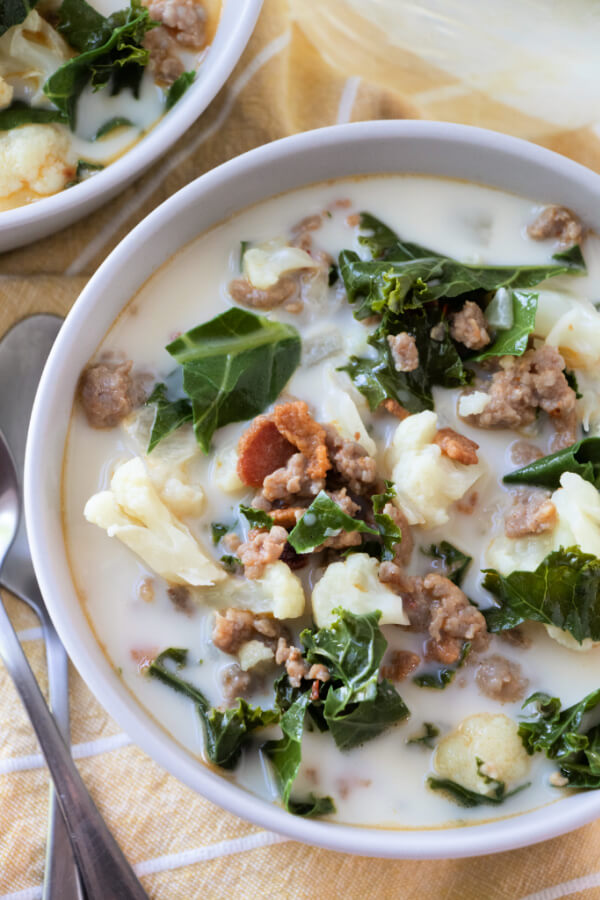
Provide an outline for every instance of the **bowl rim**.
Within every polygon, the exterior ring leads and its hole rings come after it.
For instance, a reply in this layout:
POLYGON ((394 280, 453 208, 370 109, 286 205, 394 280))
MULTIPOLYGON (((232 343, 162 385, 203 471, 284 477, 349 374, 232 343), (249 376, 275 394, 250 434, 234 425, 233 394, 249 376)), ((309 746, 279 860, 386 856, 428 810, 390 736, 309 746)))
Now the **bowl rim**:
MULTIPOLYGON (((488 150, 539 167, 590 194, 593 204, 600 202, 600 179, 596 173, 558 154, 517 138, 470 126, 412 120, 388 120, 337 125, 298 134, 261 146, 231 160, 201 176, 160 205, 130 232, 105 260, 76 301, 61 330, 47 362, 34 403, 26 447, 24 505, 31 552, 38 581, 57 631, 76 667, 99 701, 141 748, 170 773, 215 804, 240 817, 289 838, 330 849, 366 856, 397 858, 456 858, 506 851, 552 838, 592 821, 600 815, 600 791, 562 797, 560 801, 511 817, 463 827, 409 829, 345 825, 293 816, 271 802, 260 799, 199 763, 164 732, 159 732, 142 706, 126 696, 122 685, 86 654, 60 595, 65 589, 56 561, 46 550, 47 536, 51 535, 51 512, 47 505, 35 502, 45 495, 45 480, 51 473, 40 462, 52 430, 52 408, 59 404, 58 377, 68 353, 116 272, 175 212, 198 202, 205 191, 225 184, 233 175, 266 168, 276 161, 327 147, 342 148, 349 141, 371 145, 379 139, 436 142, 473 147, 485 155, 488 150)), ((145 277, 139 280, 140 286, 148 275, 149 263, 145 263, 145 277)))
MULTIPOLYGON (((70 188, 28 204, 0 212, 0 235, 33 224, 46 217, 59 217, 81 207, 81 215, 85 215, 87 207, 103 194, 111 196, 120 184, 137 178, 166 152, 201 115, 217 95, 239 60, 252 34, 263 4, 264 0, 242 0, 243 4, 238 16, 232 16, 233 26, 223 38, 225 45, 221 53, 211 54, 214 39, 208 47, 208 51, 198 67, 195 81, 177 104, 157 121, 150 131, 112 163, 92 177, 70 188)), ((222 8, 215 37, 219 34, 224 10, 222 8)), ((233 0, 221 0, 224 4, 233 0)))

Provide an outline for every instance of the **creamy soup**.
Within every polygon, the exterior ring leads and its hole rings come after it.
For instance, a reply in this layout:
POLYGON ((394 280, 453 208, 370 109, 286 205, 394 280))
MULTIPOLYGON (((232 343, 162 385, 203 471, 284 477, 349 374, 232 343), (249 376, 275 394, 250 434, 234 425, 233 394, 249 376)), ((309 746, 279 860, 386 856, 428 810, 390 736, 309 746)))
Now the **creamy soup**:
POLYGON ((560 713, 599 688, 600 670, 600 522, 597 375, 600 352, 600 245, 571 212, 476 185, 420 176, 388 175, 319 184, 266 201, 237 215, 188 244, 141 288, 103 339, 80 380, 64 462, 65 539, 80 600, 111 663, 146 710, 202 763, 218 765, 228 779, 299 814, 314 814, 345 823, 404 827, 440 826, 515 814, 555 801, 574 787, 599 786, 583 749, 594 742, 594 695, 565 728, 560 713), (557 700, 522 705, 536 691, 557 700))
POLYGON ((0 212, 52 194, 92 176, 130 149, 177 102, 191 83, 217 27, 220 3, 216 0, 96 0, 38 0, 32 3, 13 3, 0 17, 0 212))

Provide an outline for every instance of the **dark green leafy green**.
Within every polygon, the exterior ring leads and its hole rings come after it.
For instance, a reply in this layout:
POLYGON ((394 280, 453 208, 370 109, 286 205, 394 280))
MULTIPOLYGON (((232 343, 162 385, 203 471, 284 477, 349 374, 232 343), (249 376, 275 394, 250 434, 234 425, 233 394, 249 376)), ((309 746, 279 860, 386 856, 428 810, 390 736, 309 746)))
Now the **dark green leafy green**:
POLYGON ((145 404, 155 406, 155 413, 148 446, 147 453, 152 452, 159 442, 184 424, 192 420, 192 408, 188 398, 169 399, 167 386, 163 383, 157 383, 145 404))
POLYGON ((265 512, 259 509, 242 504, 239 505, 239 510, 244 516, 252 528, 265 528, 270 529, 274 524, 273 518, 265 512))
POLYGON ((443 690, 447 685, 451 683, 458 669, 462 667, 471 647, 471 643, 467 642, 463 646, 457 663, 453 666, 442 667, 413 677, 413 682, 422 687, 439 690, 443 690))
POLYGON ((438 544, 433 544, 428 548, 421 548, 421 552, 425 555, 435 560, 441 573, 460 587, 462 583, 472 559, 472 558, 447 541, 443 541, 438 544))
POLYGON ((314 500, 299 520, 289 535, 288 542, 297 553, 310 553, 322 544, 328 538, 339 535, 342 531, 378 534, 378 530, 370 527, 363 521, 353 518, 344 512, 325 492, 321 491, 314 500))
POLYGON ((301 636, 307 664, 320 663, 326 665, 332 675, 323 707, 323 716, 339 749, 350 749, 376 737, 388 727, 407 717, 409 711, 392 684, 388 680, 378 681, 379 669, 387 643, 378 625, 380 612, 363 615, 355 615, 346 610, 340 609, 334 611, 338 617, 329 628, 323 628, 315 632, 304 630, 301 636))
POLYGON ((328 273, 328 286, 330 287, 334 285, 339 279, 339 271, 336 265, 332 263, 329 268, 328 273))
POLYGON ((211 533, 213 544, 217 545, 226 533, 227 534, 231 530, 229 526, 222 523, 216 522, 211 523, 211 533))
POLYGON ((66 122, 66 115, 57 109, 41 108, 32 107, 21 101, 14 101, 11 105, 4 109, 0 110, 0 131, 6 131, 27 124, 42 124, 56 122, 66 122))
POLYGON ((566 549, 562 548, 549 554, 534 572, 516 571, 507 576, 502 576, 494 569, 484 570, 483 587, 490 591, 501 605, 483 611, 489 631, 497 632, 512 628, 528 620, 540 622, 566 630, 580 643, 586 638, 600 641, 600 561, 592 555, 583 553, 578 546, 566 549))
POLYGON ((236 766, 244 746, 253 730, 279 722, 279 712, 275 710, 265 710, 252 706, 242 699, 238 699, 237 705, 224 711, 211 707, 207 699, 200 690, 177 674, 177 670, 186 665, 188 651, 181 648, 169 648, 157 656, 147 669, 148 676, 156 678, 176 691, 183 694, 194 702, 203 722, 205 733, 205 747, 208 758, 213 764, 230 770, 236 766))
POLYGON ((15 25, 21 24, 35 7, 40 0, 4 0, 0 5, 0 36, 4 34, 7 30, 15 25))
POLYGON ((469 383, 472 379, 472 373, 466 369, 454 343, 449 336, 448 324, 441 317, 441 313, 437 306, 428 308, 406 311, 401 318, 386 316, 383 323, 367 341, 375 351, 371 357, 351 357, 347 365, 339 368, 348 373, 357 388, 366 398, 373 412, 385 399, 393 399, 410 412, 417 412, 433 408, 432 386, 437 385, 448 387, 458 387, 469 383), (419 354, 419 367, 411 372, 396 372, 387 338, 387 334, 394 334, 405 331, 414 336, 419 354))
POLYGON ((563 710, 561 700, 539 692, 532 695, 523 703, 523 708, 535 703, 537 715, 520 723, 519 732, 525 748, 529 754, 544 752, 547 757, 558 760, 561 774, 568 780, 568 786, 580 789, 600 789, 600 725, 595 725, 587 730, 581 728, 583 717, 600 704, 600 690, 595 690, 587 695, 579 702, 563 710))
POLYGON ((396 494, 396 490, 392 481, 385 481, 385 492, 381 494, 375 494, 371 497, 372 502, 375 522, 382 541, 380 556, 381 560, 392 560, 395 555, 395 547, 402 541, 402 534, 400 529, 392 517, 383 512, 384 507, 391 502, 393 498, 396 494))
POLYGON ((473 359, 478 362, 491 357, 507 355, 518 356, 522 355, 527 349, 529 338, 534 328, 538 302, 538 294, 524 291, 512 290, 511 294, 513 310, 513 323, 511 327, 505 330, 498 330, 494 341, 473 359))
POLYGON ((183 368, 183 389, 191 399, 195 434, 202 449, 208 454, 214 430, 230 423, 253 418, 276 399, 299 364, 301 347, 300 337, 294 327, 233 307, 209 321, 185 333, 168 345, 166 349, 183 368))
POLYGON ((504 476, 503 481, 509 484, 530 484, 542 486, 554 490, 560 486, 560 477, 565 472, 573 472, 600 489, 600 437, 587 437, 569 447, 536 460, 531 463, 504 476))
POLYGON ((344 282, 349 302, 357 306, 355 316, 360 319, 387 311, 401 313, 408 309, 419 309, 423 304, 442 299, 451 299, 477 291, 490 292, 504 287, 513 290, 530 288, 551 277, 566 273, 579 274, 585 269, 580 262, 569 257, 561 260, 559 265, 527 266, 482 266, 465 264, 418 245, 402 242, 389 228, 368 214, 362 213, 362 220, 371 223, 373 235, 362 239, 372 252, 376 251, 377 258, 364 261, 354 251, 342 250, 339 259, 339 269, 344 282))
POLYGON ((182 73, 169 88, 167 94, 165 104, 165 110, 168 111, 177 103, 193 83, 195 76, 195 71, 188 71, 182 73))
POLYGON ((491 794, 484 794, 473 791, 456 782, 449 779, 428 778, 428 784, 431 789, 445 793, 448 797, 462 807, 470 808, 482 805, 498 805, 528 787, 529 783, 521 785, 507 793, 505 782, 492 778, 481 771, 484 761, 479 758, 476 759, 478 773, 484 783, 494 785, 491 794))
POLYGON ((419 744, 429 749, 433 749, 435 745, 433 740, 438 737, 441 731, 434 724, 427 722, 423 722, 423 733, 419 735, 414 736, 406 741, 407 745, 415 744, 419 744))
POLYGON ((106 122, 99 128, 94 136, 93 140, 98 140, 118 128, 128 126, 133 126, 133 122, 126 117, 118 116, 112 118, 106 122))
POLYGON ((224 569, 231 574, 240 574, 243 570, 243 566, 241 560, 236 556, 229 554, 225 554, 220 557, 220 562, 224 569))
POLYGON ((567 263, 580 269, 585 270, 586 266, 582 251, 578 243, 565 250, 555 253, 552 258, 558 261, 567 263))
POLYGON ((77 103, 82 92, 89 83, 95 91, 108 86, 111 96, 128 87, 136 98, 144 69, 149 60, 149 51, 143 47, 143 40, 146 33, 157 24, 151 20, 148 10, 141 5, 141 0, 130 0, 130 7, 104 17, 84 0, 63 0, 58 12, 58 28, 69 44, 79 53, 61 66, 49 77, 44 86, 44 92, 51 101, 67 118, 71 127, 75 127, 77 103))
POLYGON ((300 801, 291 798, 291 791, 301 763, 301 746, 304 729, 306 710, 310 702, 310 696, 308 692, 301 695, 290 705, 281 718, 281 726, 284 736, 279 740, 269 741, 261 749, 271 762, 284 805, 288 811, 301 816, 311 816, 324 815, 335 811, 335 807, 330 797, 318 798, 311 794, 306 800, 300 801))
POLYGON ((580 399, 584 396, 579 390, 578 380, 574 372, 565 368, 563 372, 568 385, 575 393, 576 399, 580 399))

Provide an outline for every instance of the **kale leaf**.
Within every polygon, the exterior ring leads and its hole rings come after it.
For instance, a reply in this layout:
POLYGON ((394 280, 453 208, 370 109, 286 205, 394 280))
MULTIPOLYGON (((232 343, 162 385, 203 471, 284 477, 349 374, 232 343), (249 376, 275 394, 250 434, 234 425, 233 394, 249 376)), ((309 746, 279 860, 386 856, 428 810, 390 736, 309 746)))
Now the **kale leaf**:
POLYGON ((381 560, 390 560, 394 559, 396 545, 401 542, 402 538, 401 531, 392 517, 383 512, 384 507, 391 502, 393 498, 396 494, 396 490, 392 481, 386 480, 384 493, 379 494, 375 494, 371 497, 372 502, 375 522, 382 541, 382 546, 380 556, 381 560))
POLYGON ((171 85, 167 93, 165 104, 165 111, 169 111, 181 98, 191 85, 193 84, 195 76, 195 71, 188 71, 182 73, 171 85))
POLYGON ((316 497, 289 534, 288 541, 297 553, 308 553, 313 551, 324 542, 327 538, 339 535, 342 531, 367 533, 377 535, 379 530, 370 527, 363 521, 353 518, 344 512, 323 490, 316 497))
POLYGON ((32 107, 21 101, 14 101, 11 105, 4 109, 0 110, 0 131, 6 131, 20 126, 26 124, 42 124, 56 122, 62 123, 66 121, 66 116, 61 111, 54 109, 32 107))
POLYGON ((483 760, 476 758, 477 770, 484 783, 494 785, 491 794, 484 794, 473 791, 456 782, 449 779, 441 779, 432 777, 428 777, 428 784, 431 789, 444 793, 462 807, 470 808, 482 805, 499 805, 507 799, 528 787, 529 783, 521 785, 507 793, 505 782, 489 777, 482 772, 483 760))
POLYGON ((509 484, 530 484, 542 486, 554 490, 560 486, 560 477, 565 472, 573 472, 600 489, 600 437, 587 437, 571 446, 536 460, 531 463, 504 476, 503 481, 509 484))
POLYGON ((387 315, 381 325, 367 341, 375 351, 370 357, 351 357, 347 365, 339 368, 347 372, 357 388, 366 398, 373 412, 385 399, 393 399, 410 412, 417 412, 433 408, 432 386, 437 385, 448 387, 459 387, 472 381, 472 373, 466 369, 454 343, 450 338, 448 326, 437 306, 422 309, 408 310, 400 317, 387 315), (387 338, 388 334, 396 334, 404 330, 415 338, 419 356, 419 368, 410 372, 396 372, 387 338))
POLYGON ((266 528, 270 529, 274 524, 273 518, 267 513, 262 510, 242 504, 240 503, 239 510, 245 517, 251 528, 266 528))
POLYGON ((284 735, 281 739, 267 742, 261 750, 270 760, 274 770, 278 786, 286 809, 294 814, 304 816, 314 816, 326 814, 336 811, 332 799, 328 797, 318 798, 311 794, 305 801, 291 799, 291 791, 301 763, 301 745, 304 729, 306 710, 310 702, 310 694, 307 692, 299 696, 282 715, 280 724, 284 735))
POLYGON ((438 569, 443 575, 451 580, 455 584, 460 587, 462 583, 472 559, 449 542, 443 541, 438 544, 433 544, 428 548, 421 548, 421 552, 425 555, 435 560, 439 565, 434 564, 434 568, 438 569))
POLYGON ((186 664, 188 651, 181 648, 169 648, 157 656, 147 669, 148 675, 155 678, 194 701, 203 722, 205 734, 205 747, 208 758, 213 764, 229 770, 236 766, 244 746, 253 730, 279 722, 279 711, 254 707, 240 698, 237 705, 224 711, 211 707, 207 699, 200 690, 177 674, 177 670, 186 664))
POLYGON ((548 758, 558 760, 561 774, 569 781, 567 786, 582 789, 600 789, 600 725, 595 725, 586 731, 581 729, 582 720, 585 714, 600 704, 600 689, 590 693, 579 702, 563 710, 561 700, 539 692, 532 695, 523 703, 523 709, 532 703, 536 705, 537 715, 520 723, 519 733, 527 753, 544 752, 548 758))
POLYGON ((389 310, 399 314, 408 309, 416 309, 431 301, 454 298, 477 291, 489 292, 504 287, 514 290, 530 288, 550 277, 566 273, 581 274, 585 269, 583 261, 572 256, 562 258, 559 265, 527 266, 482 266, 465 264, 419 245, 402 242, 391 229, 369 214, 361 213, 361 227, 370 229, 371 235, 362 237, 361 242, 368 247, 375 258, 363 261, 354 251, 342 250, 339 259, 339 269, 344 282, 349 302, 357 305, 355 316, 360 319, 389 310))
POLYGON ((534 329, 538 302, 538 294, 524 291, 512 290, 511 294, 513 313, 513 324, 507 330, 498 330, 494 342, 480 353, 474 357, 473 361, 479 362, 491 357, 507 355, 518 356, 522 355, 527 349, 529 338, 534 329))
POLYGON ((116 116, 106 121, 97 131, 93 138, 94 141, 98 140, 120 127, 130 127, 134 124, 130 119, 120 116, 116 116))
POLYGON ((147 449, 147 453, 151 453, 161 440, 186 423, 192 421, 193 416, 190 401, 184 397, 169 401, 167 386, 163 383, 157 383, 145 404, 155 406, 155 414, 147 449))
POLYGON ((44 86, 44 93, 67 118, 71 127, 75 128, 77 102, 84 88, 90 83, 94 91, 109 85, 111 96, 128 87, 137 98, 143 72, 149 60, 149 51, 142 46, 145 34, 157 24, 150 18, 148 9, 141 5, 141 0, 130 0, 130 7, 116 12, 105 18, 84 0, 63 0, 58 12, 59 23, 58 28, 68 42, 79 53, 61 66, 49 77, 44 86))
POLYGON ((40 0, 4 0, 0 5, 0 36, 4 34, 9 28, 22 23, 40 0))
POLYGON ((423 722, 423 733, 419 735, 416 735, 406 741, 407 745, 419 744, 429 749, 434 749, 434 739, 438 737, 440 733, 440 731, 438 727, 429 722, 423 722))
POLYGON ((194 429, 198 442, 205 453, 209 452, 211 440, 215 430, 227 424, 252 418, 275 400, 299 364, 301 347, 300 337, 294 327, 234 307, 185 333, 168 345, 166 349, 183 368, 183 389, 191 400, 194 429))
POLYGON ((388 680, 378 681, 379 669, 387 643, 378 625, 380 612, 358 615, 339 608, 335 613, 339 616, 330 627, 313 632, 306 630, 301 633, 307 664, 320 663, 326 665, 332 675, 323 707, 323 716, 339 749, 350 749, 376 737, 391 725, 407 717, 409 711, 394 687, 388 680))
POLYGON ((212 540, 213 544, 217 545, 224 536, 226 534, 230 531, 230 526, 223 523, 213 522, 211 525, 211 532, 212 540))
POLYGON ((579 547, 575 546, 551 552, 534 571, 516 571, 504 577, 492 569, 484 570, 483 587, 490 591, 500 602, 500 606, 482 611, 486 619, 488 631, 497 632, 512 628, 528 620, 536 621, 555 626, 567 631, 580 643, 586 638, 600 641, 600 560, 592 555, 583 553, 579 547))

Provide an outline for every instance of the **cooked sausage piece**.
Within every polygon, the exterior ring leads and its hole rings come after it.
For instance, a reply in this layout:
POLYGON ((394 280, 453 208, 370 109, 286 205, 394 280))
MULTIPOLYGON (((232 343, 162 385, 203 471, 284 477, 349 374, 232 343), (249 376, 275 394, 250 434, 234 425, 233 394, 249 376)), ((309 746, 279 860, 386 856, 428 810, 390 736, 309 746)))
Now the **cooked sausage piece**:
POLYGON ((117 426, 134 408, 136 386, 131 374, 133 362, 129 361, 117 365, 101 362, 86 368, 81 375, 78 387, 78 394, 89 424, 96 428, 108 428, 117 426))
POLYGON ((461 309, 450 317, 450 334, 452 338, 469 349, 476 350, 482 349, 490 343, 491 339, 488 330, 488 323, 480 307, 474 301, 467 301, 461 309))
POLYGON ((288 534, 285 528, 275 524, 269 531, 257 529, 253 529, 249 532, 247 541, 239 545, 237 554, 244 567, 244 573, 247 578, 254 579, 262 577, 266 566, 280 558, 287 541, 288 534))
POLYGON ((401 372, 410 372, 419 368, 419 355, 415 338, 406 332, 402 332, 396 335, 388 335, 387 339, 396 371, 401 372))
POLYGON ((561 245, 567 247, 581 242, 585 235, 585 230, 581 222, 575 214, 565 207, 556 205, 550 205, 544 209, 534 221, 528 227, 527 231, 530 237, 536 240, 543 240, 551 238, 558 238, 561 245))
POLYGON ((523 698, 528 685, 528 680, 522 676, 521 666, 500 655, 494 654, 482 660, 479 664, 475 678, 480 691, 485 695, 502 703, 509 702, 514 702, 523 698))
POLYGON ((553 530, 557 522, 557 513, 555 505, 550 499, 550 492, 540 488, 531 488, 523 487, 514 491, 513 506, 505 521, 505 532, 508 538, 518 538, 530 535, 535 535, 553 530))

